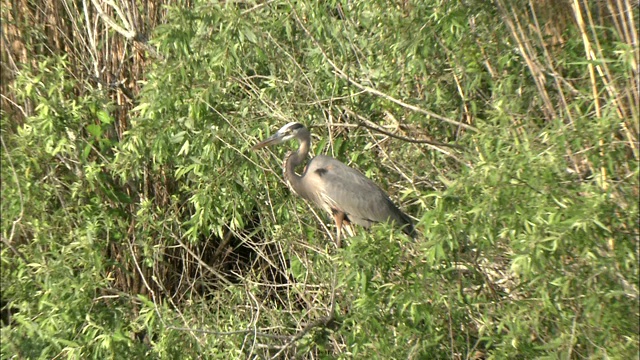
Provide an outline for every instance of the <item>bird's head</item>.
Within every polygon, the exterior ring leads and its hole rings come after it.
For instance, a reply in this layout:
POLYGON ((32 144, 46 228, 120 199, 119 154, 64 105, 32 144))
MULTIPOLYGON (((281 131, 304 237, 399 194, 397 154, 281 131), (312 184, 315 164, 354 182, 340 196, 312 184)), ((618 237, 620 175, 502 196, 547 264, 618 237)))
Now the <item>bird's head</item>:
POLYGON ((304 131, 309 131, 302 124, 295 122, 290 122, 281 128, 274 134, 270 137, 260 142, 252 147, 252 150, 256 150, 262 148, 266 146, 276 145, 298 137, 300 133, 304 131))

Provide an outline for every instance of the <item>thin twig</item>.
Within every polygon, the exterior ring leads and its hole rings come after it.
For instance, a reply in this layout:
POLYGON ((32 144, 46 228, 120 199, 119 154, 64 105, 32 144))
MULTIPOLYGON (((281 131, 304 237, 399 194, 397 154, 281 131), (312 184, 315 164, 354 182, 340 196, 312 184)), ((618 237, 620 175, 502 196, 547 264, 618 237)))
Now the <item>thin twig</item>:
POLYGON ((251 8, 245 10, 241 13, 243 16, 249 13, 257 10, 261 8, 270 4, 276 0, 269 0, 262 3, 256 5, 251 8))
POLYGON ((450 157, 459 163, 470 168, 472 167, 472 165, 463 161, 453 154, 448 151, 441 148, 440 146, 449 147, 459 149, 465 149, 459 145, 453 144, 447 144, 429 140, 421 139, 414 139, 401 136, 393 134, 376 126, 369 125, 369 121, 365 118, 358 114, 357 114, 350 110, 345 108, 345 111, 350 115, 354 116, 358 121, 358 125, 366 128, 383 134, 401 140, 413 143, 421 144, 425 144, 440 152, 445 155, 450 157))
POLYGON ((27 263, 28 263, 24 257, 24 256, 19 253, 11 244, 15 235, 15 231, 17 226, 21 221, 23 217, 24 213, 24 200, 19 179, 12 160, 11 154, 8 150, 4 141, 4 137, 0 135, 0 139, 4 151, 10 166, 14 179, 20 202, 20 211, 18 217, 13 221, 9 237, 8 239, 2 238, 6 245, 7 245, 18 255, 27 263))
POLYGON ((227 279, 225 275, 221 273, 212 267, 204 261, 188 247, 178 238, 174 236, 174 238, 183 249, 198 262, 199 265, 202 266, 221 280, 225 285, 230 286, 233 284, 227 279))
POLYGON ((377 126, 371 125, 369 120, 347 108, 344 108, 344 111, 350 115, 356 117, 360 126, 367 128, 375 132, 381 133, 390 137, 407 142, 411 143, 420 144, 427 144, 435 146, 440 146, 454 148, 462 150, 465 148, 461 146, 456 144, 441 143, 437 141, 424 139, 416 139, 394 134, 387 131, 377 126))
POLYGON ((107 4, 112 6, 116 11, 125 24, 123 24, 127 27, 126 29, 116 23, 117 22, 105 13, 102 7, 97 0, 92 0, 94 7, 104 22, 106 23, 113 29, 129 40, 135 39, 137 35, 136 31, 129 26, 131 25, 126 22, 121 10, 114 3, 110 1, 106 1, 107 4))
POLYGON ((242 335, 245 334, 253 334, 258 337, 261 337, 286 340, 292 337, 285 335, 277 335, 254 331, 254 329, 250 329, 230 331, 225 332, 209 330, 183 327, 168 326, 167 328, 172 330, 183 331, 195 332, 209 334, 220 336, 242 335))
POLYGON ((309 324, 303 329, 294 335, 289 342, 286 343, 271 359, 275 359, 279 358, 280 354, 284 352, 288 348, 303 337, 313 329, 317 327, 323 326, 327 326, 331 322, 333 321, 335 316, 332 312, 330 315, 321 318, 309 324))
MULTIPOLYGON (((9 237, 8 239, 3 236, 1 237, 1 241, 17 256, 23 261, 25 265, 29 264, 30 262, 12 243, 14 239, 16 227, 21 222, 24 215, 24 200, 18 176, 16 171, 10 154, 8 150, 4 141, 4 137, 0 136, 0 141, 12 171, 12 172, 18 193, 20 201, 20 212, 17 218, 13 221, 9 237)), ((42 289, 40 285, 36 280, 35 276, 29 270, 29 274, 34 284, 40 289, 42 289)))

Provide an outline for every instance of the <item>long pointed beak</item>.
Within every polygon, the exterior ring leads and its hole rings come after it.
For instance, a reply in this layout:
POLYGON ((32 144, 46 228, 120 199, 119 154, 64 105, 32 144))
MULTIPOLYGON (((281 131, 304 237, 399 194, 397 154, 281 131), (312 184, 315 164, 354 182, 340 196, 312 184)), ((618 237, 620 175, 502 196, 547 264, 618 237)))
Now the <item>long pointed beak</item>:
POLYGON ((266 146, 274 145, 278 144, 282 142, 282 138, 280 134, 279 133, 275 133, 275 134, 268 138, 258 143, 251 148, 253 150, 257 150, 266 146))

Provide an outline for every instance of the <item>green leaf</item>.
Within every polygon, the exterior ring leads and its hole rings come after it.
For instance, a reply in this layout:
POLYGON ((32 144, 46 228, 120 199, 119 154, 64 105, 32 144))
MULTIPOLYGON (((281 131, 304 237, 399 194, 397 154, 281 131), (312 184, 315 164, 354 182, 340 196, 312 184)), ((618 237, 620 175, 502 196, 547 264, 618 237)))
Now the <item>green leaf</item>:
POLYGON ((99 125, 93 124, 89 124, 91 125, 86 126, 87 131, 94 137, 96 138, 100 138, 102 135, 102 129, 99 125))
POLYGON ((255 34, 251 29, 247 28, 245 29, 244 29, 243 33, 248 40, 252 43, 256 44, 257 42, 257 38, 255 34))
POLYGON ((182 146, 178 153, 178 155, 188 155, 190 147, 190 143, 189 140, 186 140, 182 146))
POLYGON ((113 120, 106 111, 100 110, 96 112, 96 114, 99 120, 104 124, 112 124, 113 122, 113 120))

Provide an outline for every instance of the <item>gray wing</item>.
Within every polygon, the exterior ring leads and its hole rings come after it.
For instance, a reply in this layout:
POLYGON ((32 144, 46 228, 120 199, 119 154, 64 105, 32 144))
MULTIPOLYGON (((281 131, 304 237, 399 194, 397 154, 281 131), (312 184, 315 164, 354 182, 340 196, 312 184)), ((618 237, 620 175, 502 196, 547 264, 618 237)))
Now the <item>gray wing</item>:
POLYGON ((349 220, 361 226, 368 227, 377 222, 393 221, 400 226, 408 225, 403 229, 407 234, 412 235, 413 229, 410 219, 396 207, 384 191, 360 172, 331 157, 319 155, 309 163, 303 179, 308 183, 308 189, 313 189, 315 193, 311 200, 328 211, 340 211, 345 213, 349 220))

